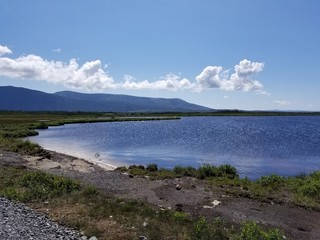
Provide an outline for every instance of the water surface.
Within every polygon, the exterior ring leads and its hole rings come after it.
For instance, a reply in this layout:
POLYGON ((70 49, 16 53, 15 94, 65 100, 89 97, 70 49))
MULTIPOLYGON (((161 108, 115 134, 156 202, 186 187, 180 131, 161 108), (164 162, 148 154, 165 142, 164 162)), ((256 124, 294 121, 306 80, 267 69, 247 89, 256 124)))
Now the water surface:
POLYGON ((73 124, 56 127, 51 127, 47 130, 40 130, 39 135, 30 139, 46 148, 92 160, 97 160, 118 166, 121 165, 157 163, 160 167, 172 168, 176 165, 191 166, 197 167, 205 163, 217 165, 224 164, 230 164, 236 167, 242 176, 254 178, 264 175, 275 173, 285 176, 296 175, 302 173, 307 173, 320 169, 320 117, 226 117, 185 117, 180 120, 158 121, 124 122, 77 124, 73 124))

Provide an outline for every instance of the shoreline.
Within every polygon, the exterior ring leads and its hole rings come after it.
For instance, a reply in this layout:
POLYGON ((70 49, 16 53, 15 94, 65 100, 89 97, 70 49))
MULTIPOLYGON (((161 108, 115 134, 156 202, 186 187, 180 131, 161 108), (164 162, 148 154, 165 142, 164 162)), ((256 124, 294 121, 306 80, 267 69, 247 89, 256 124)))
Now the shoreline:
POLYGON ((84 158, 77 156, 51 150, 43 148, 44 150, 50 153, 50 158, 41 156, 22 155, 22 157, 26 162, 27 166, 34 169, 47 171, 54 169, 60 169, 64 171, 77 171, 83 173, 93 172, 97 170, 97 169, 107 171, 112 171, 118 167, 101 161, 84 158))

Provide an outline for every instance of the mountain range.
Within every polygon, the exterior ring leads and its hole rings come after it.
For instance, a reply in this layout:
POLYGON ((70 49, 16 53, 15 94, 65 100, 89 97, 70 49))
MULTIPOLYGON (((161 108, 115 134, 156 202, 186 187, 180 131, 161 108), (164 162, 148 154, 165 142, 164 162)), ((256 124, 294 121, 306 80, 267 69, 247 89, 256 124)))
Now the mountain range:
POLYGON ((0 86, 0 110, 17 111, 63 111, 74 112, 78 111, 83 112, 195 112, 212 111, 212 109, 198 105, 186 102, 186 101, 176 98, 169 99, 165 98, 159 98, 141 97, 117 94, 88 94, 69 91, 64 91, 53 93, 47 93, 20 87, 4 86, 0 86))

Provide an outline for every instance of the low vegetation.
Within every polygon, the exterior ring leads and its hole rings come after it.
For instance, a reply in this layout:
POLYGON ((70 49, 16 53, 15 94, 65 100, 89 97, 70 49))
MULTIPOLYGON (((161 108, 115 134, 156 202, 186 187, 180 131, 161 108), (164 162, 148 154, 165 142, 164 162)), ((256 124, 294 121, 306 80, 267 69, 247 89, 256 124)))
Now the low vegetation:
POLYGON ((140 165, 134 165, 127 167, 123 166, 116 169, 117 171, 126 172, 133 175, 148 176, 154 179, 164 179, 171 178, 188 177, 192 177, 197 178, 202 180, 205 179, 217 177, 229 178, 231 179, 238 178, 238 174, 235 168, 230 165, 222 165, 217 167, 212 165, 208 165, 208 164, 201 166, 197 169, 193 167, 183 167, 179 165, 175 167, 171 170, 164 168, 159 169, 156 164, 150 164, 146 166, 140 165))
POLYGON ((178 212, 166 210, 161 210, 146 203, 135 200, 120 199, 110 196, 106 193, 100 191, 93 186, 87 186, 82 184, 77 181, 62 177, 21 168, 5 167, 0 167, 0 196, 5 196, 11 199, 21 201, 27 203, 35 208, 44 209, 53 218, 68 226, 80 229, 88 236, 96 236, 100 239, 138 239, 138 236, 144 236, 150 239, 232 239, 283 239, 283 233, 276 229, 267 230, 262 228, 253 222, 245 222, 242 227, 238 228, 228 227, 221 219, 207 220, 203 218, 196 219, 185 212, 178 212))
POLYGON ((283 177, 274 174, 269 176, 264 176, 254 181, 247 178, 240 178, 235 167, 228 165, 215 166, 209 165, 204 165, 197 168, 191 167, 175 166, 172 170, 168 169, 160 168, 155 164, 151 164, 146 167, 142 165, 134 165, 127 167, 120 167, 115 170, 117 171, 126 172, 133 176, 147 176, 151 179, 162 179, 186 177, 192 177, 206 181, 213 186, 225 188, 228 193, 243 197, 258 199, 262 201, 284 203, 284 202, 312 209, 320 210, 320 171, 316 171, 308 175, 302 175, 294 177, 283 177))

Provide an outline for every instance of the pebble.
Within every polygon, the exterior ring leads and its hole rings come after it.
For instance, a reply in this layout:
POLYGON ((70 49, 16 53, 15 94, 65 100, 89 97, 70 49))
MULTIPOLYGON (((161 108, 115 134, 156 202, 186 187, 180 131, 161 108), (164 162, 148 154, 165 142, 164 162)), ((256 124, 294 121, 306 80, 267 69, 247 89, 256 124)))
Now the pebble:
POLYGON ((38 213, 26 206, 22 204, 11 201, 4 197, 0 197, 0 239, 12 240, 29 239, 45 240, 50 239, 77 240, 81 239, 81 235, 78 231, 59 225, 51 220, 43 214, 38 213))

